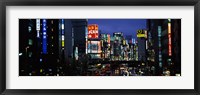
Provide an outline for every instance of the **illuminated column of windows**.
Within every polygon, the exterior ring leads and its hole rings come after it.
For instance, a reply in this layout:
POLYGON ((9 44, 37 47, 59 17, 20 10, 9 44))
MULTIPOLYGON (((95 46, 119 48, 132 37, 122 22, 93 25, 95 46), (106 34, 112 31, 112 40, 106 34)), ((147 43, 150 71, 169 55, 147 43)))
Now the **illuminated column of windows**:
POLYGON ((168 53, 170 57, 172 54, 171 47, 172 49, 171 42, 171 19, 168 19, 168 38, 169 42, 168 40, 168 46, 169 52, 168 53))
POLYGON ((43 19, 43 27, 42 25, 43 29, 42 28, 43 32, 42 30, 43 34, 43 43, 42 45, 43 49, 42 47, 43 54, 47 54, 47 40, 46 36, 47 38, 47 33, 46 26, 47 22, 46 19, 43 19))
POLYGON ((62 38, 62 47, 64 50, 64 19, 62 19, 61 22, 62 23, 61 26, 62 34, 61 32, 62 38))

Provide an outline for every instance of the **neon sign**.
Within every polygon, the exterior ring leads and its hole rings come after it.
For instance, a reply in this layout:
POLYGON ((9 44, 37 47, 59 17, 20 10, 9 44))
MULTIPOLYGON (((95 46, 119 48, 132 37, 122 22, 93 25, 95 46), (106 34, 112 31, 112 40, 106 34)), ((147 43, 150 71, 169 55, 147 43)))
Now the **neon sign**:
POLYGON ((64 47, 64 19, 62 19, 61 22, 61 27, 62 37, 61 41, 62 39, 62 47, 64 47))
POLYGON ((94 24, 90 25, 88 25, 88 38, 98 38, 98 25, 94 24))
POLYGON ((170 21, 172 20, 168 19, 169 23, 168 21, 168 41, 169 39, 168 44, 168 48, 169 50, 168 53, 170 57, 172 54, 171 47, 172 49, 171 42, 171 22, 170 21))
POLYGON ((47 54, 47 39, 46 38, 47 36, 46 31, 47 33, 46 28, 46 23, 47 23, 46 19, 43 19, 43 23, 42 27, 43 31, 42 29, 43 35, 43 40, 42 44, 43 42, 42 46, 43 48, 42 47, 43 54, 47 54))

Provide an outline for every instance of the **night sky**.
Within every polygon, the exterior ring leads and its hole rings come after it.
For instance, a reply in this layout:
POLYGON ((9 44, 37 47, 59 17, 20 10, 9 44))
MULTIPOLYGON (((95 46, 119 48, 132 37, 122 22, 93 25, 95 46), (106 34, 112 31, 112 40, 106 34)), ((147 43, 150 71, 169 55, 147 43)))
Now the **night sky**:
POLYGON ((121 32, 125 35, 123 36, 130 35, 131 35, 136 38, 136 31, 139 29, 146 29, 146 19, 88 19, 88 24, 98 24, 99 28, 100 31, 101 29, 101 33, 107 33, 111 34, 112 37, 113 35, 113 33, 116 32, 121 32))

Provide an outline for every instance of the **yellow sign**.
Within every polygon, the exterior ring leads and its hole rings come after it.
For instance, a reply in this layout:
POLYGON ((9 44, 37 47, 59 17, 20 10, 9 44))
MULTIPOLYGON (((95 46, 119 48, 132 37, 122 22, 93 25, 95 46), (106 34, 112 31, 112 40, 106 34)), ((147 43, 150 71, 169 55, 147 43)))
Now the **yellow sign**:
POLYGON ((64 41, 62 41, 62 47, 64 47, 64 41))
POLYGON ((137 34, 137 36, 138 38, 145 37, 147 36, 144 34, 137 34))
POLYGON ((145 30, 138 30, 137 33, 137 37, 139 38, 143 37, 146 38, 147 37, 144 31, 145 30))

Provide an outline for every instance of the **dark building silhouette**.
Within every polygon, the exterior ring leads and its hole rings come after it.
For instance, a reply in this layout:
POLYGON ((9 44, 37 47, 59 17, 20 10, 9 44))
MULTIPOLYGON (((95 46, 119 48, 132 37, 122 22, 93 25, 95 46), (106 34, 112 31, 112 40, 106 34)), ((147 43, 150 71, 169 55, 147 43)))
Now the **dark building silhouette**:
POLYGON ((20 19, 19 22, 19 31, 20 29, 19 38, 20 43, 19 46, 19 54, 21 55, 19 60, 20 70, 20 74, 23 75, 27 76, 28 75, 44 75, 47 73, 50 75, 55 75, 56 73, 56 69, 58 61, 58 37, 58 20, 56 19, 20 19), (20 65, 21 63, 22 65, 22 66, 20 65), (22 73, 25 72, 27 73, 22 73))
POLYGON ((25 19, 21 20, 19 20, 19 43, 20 41, 19 46, 19 69, 20 75, 33 75, 31 74, 36 72, 32 72, 32 68, 33 70, 37 65, 33 63, 36 63, 36 60, 34 60, 36 57, 36 52, 37 50, 35 49, 37 45, 36 45, 35 41, 37 40, 36 37, 36 20, 30 19, 23 20, 25 19))
POLYGON ((82 55, 86 53, 86 39, 87 25, 87 20, 85 19, 73 19, 72 22, 72 31, 74 44, 74 48, 77 47, 78 47, 78 54, 81 55, 82 55))
POLYGON ((181 57, 180 59, 181 53, 180 54, 181 46, 181 42, 180 38, 181 30, 181 20, 179 19, 160 19, 162 20, 150 19, 152 20, 147 20, 147 23, 148 35, 151 35, 151 40, 152 40, 150 44, 151 44, 150 47, 155 53, 155 62, 153 63, 156 68, 157 75, 161 75, 165 70, 169 70, 171 71, 170 73, 171 75, 180 74, 181 64, 181 57))

